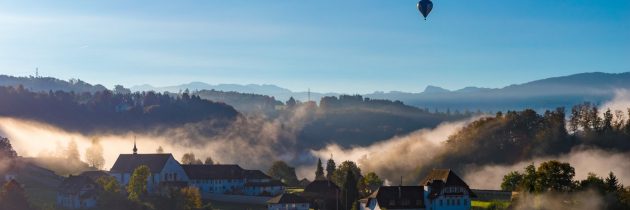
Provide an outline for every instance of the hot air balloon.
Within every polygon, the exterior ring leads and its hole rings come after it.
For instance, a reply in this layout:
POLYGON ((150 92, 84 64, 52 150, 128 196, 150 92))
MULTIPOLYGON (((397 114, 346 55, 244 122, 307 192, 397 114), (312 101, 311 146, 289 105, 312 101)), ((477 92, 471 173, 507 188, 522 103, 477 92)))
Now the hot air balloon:
POLYGON ((431 11, 433 7, 433 4, 431 0, 422 0, 418 2, 417 7, 421 14, 423 15, 425 20, 426 20, 426 18, 429 14, 431 11))

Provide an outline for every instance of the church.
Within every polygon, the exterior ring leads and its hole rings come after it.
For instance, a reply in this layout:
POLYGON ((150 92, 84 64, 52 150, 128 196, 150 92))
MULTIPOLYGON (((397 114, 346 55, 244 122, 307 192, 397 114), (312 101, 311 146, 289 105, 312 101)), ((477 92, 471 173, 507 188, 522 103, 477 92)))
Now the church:
POLYGON ((244 169, 237 165, 182 165, 170 153, 158 154, 137 154, 138 150, 134 141, 133 154, 120 154, 109 173, 113 177, 124 186, 128 185, 134 170, 138 167, 144 165, 149 167, 151 174, 148 178, 147 183, 147 190, 149 194, 160 194, 164 188, 179 187, 195 187, 199 190, 203 198, 217 197, 214 195, 228 195, 251 196, 273 197, 284 193, 285 189, 285 185, 281 182, 265 174, 259 170, 250 170, 244 169))

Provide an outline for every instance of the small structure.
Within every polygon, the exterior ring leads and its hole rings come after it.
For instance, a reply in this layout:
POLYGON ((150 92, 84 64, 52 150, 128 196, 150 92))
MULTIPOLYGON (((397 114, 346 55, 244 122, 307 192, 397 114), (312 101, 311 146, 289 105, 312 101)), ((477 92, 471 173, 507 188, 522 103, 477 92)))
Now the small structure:
POLYGON ((120 154, 109 173, 112 176, 117 179, 117 181, 123 185, 127 186, 134 170, 140 166, 145 165, 149 167, 151 174, 147 181, 147 191, 152 194, 158 194, 161 188, 158 186, 173 185, 177 186, 184 185, 190 180, 180 164, 170 153, 160 154, 138 154, 137 149, 134 142, 133 154, 120 154), (175 182, 173 183, 165 183, 167 182, 175 182))
POLYGON ((85 209, 94 208, 96 205, 97 198, 102 190, 98 184, 88 176, 72 176, 72 175, 64 180, 58 188, 57 197, 57 206, 67 209, 85 209))
POLYGON ((302 194, 302 197, 306 198, 310 203, 312 208, 318 210, 336 210, 341 208, 340 205, 341 192, 339 187, 330 180, 316 180, 307 185, 302 194))
POLYGON ((378 209, 423 210, 425 209, 424 196, 424 188, 421 186, 383 186, 373 193, 368 197, 360 201, 361 205, 360 209, 367 209, 374 210, 378 209))
POLYGON ((308 201, 302 197, 294 194, 290 194, 284 193, 282 194, 277 196, 271 199, 267 202, 268 206, 268 210, 308 210, 310 209, 310 205, 308 201))

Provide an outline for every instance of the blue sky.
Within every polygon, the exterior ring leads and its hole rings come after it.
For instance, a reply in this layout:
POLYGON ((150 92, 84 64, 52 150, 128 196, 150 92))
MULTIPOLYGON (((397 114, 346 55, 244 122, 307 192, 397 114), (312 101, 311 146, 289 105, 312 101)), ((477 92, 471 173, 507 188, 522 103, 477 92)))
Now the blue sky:
POLYGON ((497 87, 549 77, 585 72, 630 72, 630 0, 589 1, 579 0, 487 0, 481 1, 457 0, 434 0, 434 9, 427 21, 423 21, 415 7, 417 0, 397 0, 237 1, 158 1, 92 1, 61 0, 40 2, 27 0, 8 1, 0 0, 0 73, 21 76, 32 75, 38 66, 42 75, 66 79, 75 78, 112 87, 117 84, 128 86, 143 84, 162 86, 198 81, 210 83, 274 84, 301 92, 309 88, 318 92, 366 93, 378 90, 422 91, 427 84, 453 89, 469 86, 497 87))

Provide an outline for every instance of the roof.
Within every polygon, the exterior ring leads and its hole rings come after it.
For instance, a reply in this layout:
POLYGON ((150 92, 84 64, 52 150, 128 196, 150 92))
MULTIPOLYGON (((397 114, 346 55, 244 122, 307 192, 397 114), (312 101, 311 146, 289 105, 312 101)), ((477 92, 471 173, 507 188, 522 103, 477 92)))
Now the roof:
POLYGON ((67 178, 59 185, 58 190, 59 192, 64 193, 77 193, 79 192, 86 187, 91 188, 96 188, 99 186, 90 177, 84 176, 72 176, 72 175, 67 178))
POLYGON ((468 185, 457 175, 449 169, 433 169, 423 180, 420 185, 430 186, 435 189, 431 191, 430 197, 435 198, 440 191, 443 187, 454 186, 465 187, 471 197, 476 197, 468 185))
POLYGON ((266 179, 270 180, 273 178, 258 170, 247 170, 242 168, 238 165, 232 164, 228 164, 226 165, 182 165, 184 170, 190 179, 202 180, 205 179, 246 179, 250 180, 259 179, 266 179))
POLYGON ((110 175, 106 172, 104 171, 86 171, 82 173, 78 176, 85 176, 90 178, 95 181, 102 177, 107 177, 110 175))
POLYGON ((241 179, 245 177, 245 170, 240 167, 241 166, 235 165, 182 165, 184 170, 190 179, 241 179))
POLYGON ((245 183, 244 187, 262 187, 279 186, 284 186, 284 185, 281 181, 277 180, 272 180, 268 182, 249 182, 245 183))
POLYGON ((173 158, 171 154, 121 154, 116 161, 110 171, 114 173, 132 173, 138 166, 145 165, 149 167, 152 173, 157 173, 161 172, 169 158, 173 158))
POLYGON ((304 192, 315 193, 323 193, 325 194, 338 191, 339 187, 331 181, 329 180, 315 180, 306 186, 304 192))
POLYGON ((369 205, 370 200, 376 199, 380 208, 395 209, 417 209, 425 207, 423 198, 424 192, 424 186, 382 186, 376 191, 370 195, 367 199, 366 205, 369 205))
POLYGON ((294 194, 290 194, 284 193, 273 198, 268 201, 267 202, 267 203, 272 204, 289 204, 304 203, 308 203, 308 201, 302 197, 294 194))
POLYGON ((273 178, 269 176, 262 172, 263 171, 257 170, 245 170, 244 173, 246 179, 271 179, 273 178))

